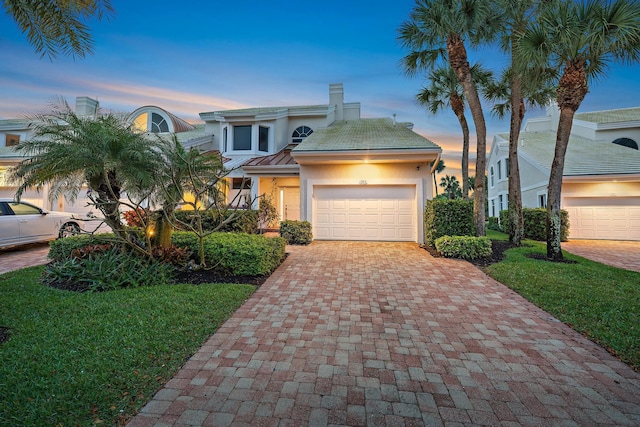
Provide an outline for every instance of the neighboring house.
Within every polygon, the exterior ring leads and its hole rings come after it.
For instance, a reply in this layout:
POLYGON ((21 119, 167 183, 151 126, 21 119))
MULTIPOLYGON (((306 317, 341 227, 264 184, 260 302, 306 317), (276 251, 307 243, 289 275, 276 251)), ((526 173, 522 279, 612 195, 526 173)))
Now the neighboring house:
MULTIPOLYGON (((203 151, 210 150, 213 146, 213 135, 207 135, 204 131, 204 125, 192 125, 161 108, 153 106, 144 106, 125 116, 126 120, 141 130, 156 134, 169 134, 174 133, 185 147, 195 147, 203 151)), ((0 120, 0 198, 13 198, 17 188, 6 181, 6 173, 8 168, 17 164, 26 158, 15 152, 14 147, 20 142, 29 139, 32 135, 30 118, 18 119, 0 120)), ((88 205, 89 200, 84 192, 79 195, 77 200, 73 203, 63 198, 49 201, 47 185, 39 193, 34 189, 26 190, 21 199, 46 209, 54 211, 65 211, 77 214, 81 216, 95 209, 88 205)), ((77 97, 75 107, 75 113, 79 116, 95 116, 100 108, 98 100, 87 97, 77 97)))
MULTIPOLYGON (((424 239, 423 216, 425 201, 432 198, 433 164, 437 164, 442 150, 437 145, 412 131, 412 124, 396 122, 395 118, 364 119, 360 117, 360 103, 344 103, 343 84, 332 84, 329 88, 329 103, 320 105, 251 108, 200 113, 204 125, 191 125, 159 107, 147 106, 136 110, 127 117, 130 122, 142 129, 161 134, 175 132, 183 145, 206 151, 217 151, 223 156, 225 168, 229 169, 227 203, 257 208, 257 197, 269 197, 283 220, 307 220, 311 222, 315 239, 409 241, 422 243, 424 239)), ((97 111, 97 102, 80 97, 76 107, 83 114, 97 111)), ((22 158, 11 158, 12 151, 0 151, 0 164, 14 164, 22 158)), ((23 122, 24 134, 21 138, 28 138, 28 126, 23 122)), ((46 196, 41 195, 39 205, 44 206, 46 196)), ((2 186, 0 195, 11 189, 2 186)))
MULTIPOLYGON (((561 207, 568 211, 570 223, 570 239, 603 239, 640 240, 640 122, 640 107, 623 109, 581 113, 576 114, 566 155, 563 179, 561 207)), ((518 147, 523 207, 547 207, 547 188, 551 164, 553 160, 559 114, 557 108, 547 107, 547 116, 528 120, 521 132, 518 147)), ((489 216, 498 216, 500 210, 507 209, 508 191, 508 134, 495 135, 488 161, 488 190, 489 216)))

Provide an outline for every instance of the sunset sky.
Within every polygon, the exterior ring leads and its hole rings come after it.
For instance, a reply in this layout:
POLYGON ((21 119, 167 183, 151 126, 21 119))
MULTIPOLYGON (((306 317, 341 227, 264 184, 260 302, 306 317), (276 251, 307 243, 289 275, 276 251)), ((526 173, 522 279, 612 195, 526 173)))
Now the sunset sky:
MULTIPOLYGON (((313 2, 288 0, 219 2, 115 1, 116 15, 111 19, 90 23, 95 41, 94 54, 82 59, 59 57, 52 61, 37 54, 5 13, 0 14, 0 119, 19 118, 37 111, 44 111, 54 97, 61 96, 74 104, 76 95, 98 98, 103 109, 127 113, 144 105, 157 105, 191 122, 199 122, 199 112, 258 106, 327 104, 329 83, 344 83, 346 102, 362 102, 362 117, 390 117, 395 113, 399 121, 414 122, 414 130, 443 147, 447 174, 459 175, 461 136, 458 123, 450 109, 434 117, 414 102, 414 97, 424 83, 423 79, 406 77, 398 63, 405 53, 396 41, 398 27, 408 16, 415 1, 352 0, 313 2)), ((612 68, 606 79, 595 82, 580 111, 591 111, 640 105, 640 65, 612 68)), ((498 70, 506 64, 505 58, 495 49, 472 53, 472 61, 480 60, 487 67, 498 70)), ((494 134, 508 131, 508 121, 491 117, 487 108, 489 146, 494 134)), ((531 111, 527 117, 539 116, 542 111, 531 111)))

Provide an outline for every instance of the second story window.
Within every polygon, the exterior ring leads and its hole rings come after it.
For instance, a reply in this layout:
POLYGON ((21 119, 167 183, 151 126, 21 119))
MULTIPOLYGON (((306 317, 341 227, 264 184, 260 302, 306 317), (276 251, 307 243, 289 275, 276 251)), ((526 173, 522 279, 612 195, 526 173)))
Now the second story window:
POLYGON ((160 115, 156 113, 152 113, 151 120, 151 132, 156 133, 164 133, 169 132, 169 127, 167 121, 160 115))
POLYGON ((20 135, 12 134, 6 134, 5 137, 5 146, 9 147, 18 145, 20 141, 20 135))
POLYGON ((261 151, 266 152, 268 151, 269 143, 269 129, 268 127, 260 126, 259 129, 259 137, 258 150, 261 151))
POLYGON ((306 126, 299 126, 299 127, 295 129, 292 135, 292 142, 294 143, 298 143, 302 142, 302 140, 313 133, 313 131, 310 127, 306 126))
POLYGON ((501 180, 502 178, 502 162, 500 161, 497 162, 498 180, 501 180))
POLYGON ((492 188, 495 185, 494 170, 493 166, 491 166, 490 171, 490 184, 492 188))
POLYGON ((233 131, 233 151, 247 151, 251 150, 251 141, 252 125, 244 125, 242 126, 234 126, 233 131))

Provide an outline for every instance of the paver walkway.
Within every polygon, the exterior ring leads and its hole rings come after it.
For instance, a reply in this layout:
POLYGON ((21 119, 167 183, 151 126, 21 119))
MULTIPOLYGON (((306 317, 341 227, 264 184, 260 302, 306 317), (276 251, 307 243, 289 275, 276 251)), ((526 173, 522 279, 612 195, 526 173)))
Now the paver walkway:
POLYGON ((562 248, 570 253, 602 263, 629 270, 640 272, 640 241, 622 241, 600 240, 571 240, 562 244, 562 248))
POLYGON ((640 425, 640 375, 602 349, 464 261, 434 258, 415 244, 345 242, 315 242, 308 247, 295 248, 286 261, 248 301, 203 346, 130 423, 130 427, 148 426, 187 425, 323 426, 327 425, 372 426, 461 426, 466 425, 541 426, 640 425))
POLYGON ((0 274, 32 266, 45 264, 50 261, 47 257, 49 249, 49 243, 43 243, 41 244, 34 244, 8 249, 0 250, 0 274))

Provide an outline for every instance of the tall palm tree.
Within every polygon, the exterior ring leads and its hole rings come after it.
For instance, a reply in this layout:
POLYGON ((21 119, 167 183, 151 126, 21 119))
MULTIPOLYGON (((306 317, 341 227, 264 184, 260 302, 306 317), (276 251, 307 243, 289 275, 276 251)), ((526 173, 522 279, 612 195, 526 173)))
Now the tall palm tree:
POLYGON ((153 143, 141 134, 131 129, 117 117, 111 114, 88 117, 76 115, 67 102, 61 99, 51 113, 32 116, 33 137, 19 144, 15 149, 28 158, 10 169, 10 179, 19 183, 16 198, 20 197, 27 188, 34 187, 39 190, 46 184, 50 184, 50 200, 65 195, 73 202, 85 184, 90 189, 92 199, 103 214, 106 222, 116 234, 128 241, 120 216, 120 199, 124 192, 130 195, 147 193, 153 186, 155 170, 159 169, 163 161, 153 143))
POLYGON ((562 71, 556 93, 556 98, 560 113, 556 139, 554 158, 551 167, 548 189, 547 228, 547 259, 562 260, 560 211, 562 182, 565 158, 574 116, 588 92, 590 79, 604 76, 610 63, 627 63, 640 60, 640 4, 635 0, 588 0, 584 2, 553 2, 537 21, 518 41, 519 54, 526 62, 550 65, 562 71))
POLYGON ((462 191, 460 187, 460 184, 456 176, 445 175, 447 176, 441 178, 440 186, 444 188, 444 194, 447 198, 451 200, 462 197, 462 191))
MULTIPOLYGON (((468 198, 469 189, 468 170, 469 148, 469 128, 465 113, 464 91, 455 73, 449 65, 436 68, 429 73, 428 79, 430 83, 429 87, 424 87, 416 97, 417 102, 426 107, 431 114, 436 114, 446 107, 450 107, 456 116, 460 124, 463 136, 463 150, 461 163, 463 187, 462 194, 464 199, 468 198)), ((480 64, 475 64, 471 69, 473 80, 480 86, 487 86, 492 79, 492 73, 484 68, 480 64)))
POLYGON ((86 53, 92 53, 93 40, 86 22, 92 18, 101 19, 113 15, 114 11, 110 0, 75 0, 55 1, 23 0, 3 0, 3 6, 7 14, 11 16, 27 39, 37 52, 52 59, 61 53, 75 57, 84 57, 86 53))
POLYGON ((555 71, 550 69, 540 69, 536 67, 527 67, 523 64, 520 71, 514 72, 514 60, 512 56, 512 66, 504 70, 501 79, 486 89, 485 96, 495 102, 491 111, 497 116, 503 118, 510 113, 509 151, 508 164, 508 190, 509 242, 519 246, 524 236, 524 225, 518 153, 518 141, 521 127, 527 106, 545 106, 553 96, 555 88, 554 83, 555 71))
POLYGON ((406 72, 413 74, 420 70, 433 68, 439 61, 446 59, 456 75, 463 88, 475 125, 477 141, 476 182, 477 187, 474 193, 474 220, 477 236, 485 236, 485 210, 486 198, 484 188, 484 177, 486 169, 486 125, 477 88, 472 76, 464 40, 469 40, 473 43, 491 39, 493 25, 487 21, 493 18, 492 2, 479 0, 417 0, 408 20, 399 27, 399 41, 404 48, 410 49, 411 53, 404 57, 402 62, 406 72))
POLYGON ((443 172, 446 166, 444 162, 441 158, 436 165, 435 165, 433 177, 435 189, 436 197, 438 196, 437 174, 443 172))

